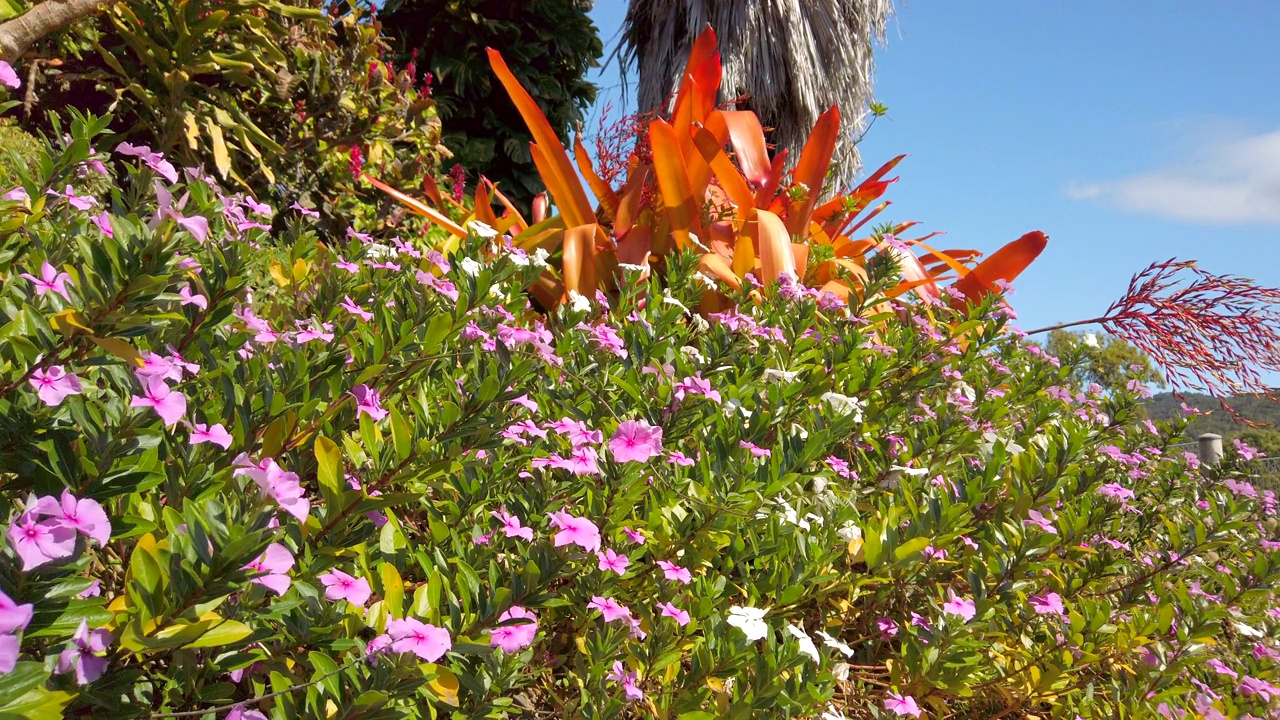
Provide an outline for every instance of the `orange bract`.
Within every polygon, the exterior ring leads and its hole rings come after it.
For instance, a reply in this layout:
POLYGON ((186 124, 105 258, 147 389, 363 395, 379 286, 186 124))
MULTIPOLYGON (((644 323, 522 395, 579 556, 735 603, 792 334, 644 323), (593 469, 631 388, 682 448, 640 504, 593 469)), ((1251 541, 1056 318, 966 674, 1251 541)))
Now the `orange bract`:
MULTIPOLYGON (((497 50, 488 50, 491 66, 532 132, 531 155, 561 216, 544 221, 537 209, 531 225, 493 187, 477 187, 472 217, 497 227, 511 228, 517 247, 561 249, 559 276, 549 269, 536 288, 541 302, 563 300, 567 292, 616 291, 618 263, 649 265, 670 250, 695 248, 704 253, 700 267, 737 289, 749 273, 764 283, 766 293, 783 273, 844 299, 860 298, 866 279, 866 255, 875 250, 896 256, 903 278, 885 294, 891 298, 913 291, 924 297, 940 298, 940 284, 953 280, 964 302, 977 302, 1000 281, 1011 281, 1045 248, 1046 235, 1030 232, 978 264, 976 250, 942 251, 922 244, 935 234, 883 244, 878 237, 852 237, 890 204, 879 200, 896 178, 885 178, 904 156, 890 160, 855 187, 840 189, 824 201, 825 185, 841 126, 840 110, 834 106, 819 118, 793 171, 784 173, 785 151, 770 158, 762 124, 752 112, 720 110, 715 106, 722 70, 714 32, 708 27, 694 43, 669 118, 648 122, 647 152, 632 151, 625 185, 615 189, 596 170, 579 137, 574 140, 572 158, 530 95, 521 87, 497 50), (506 208, 501 218, 495 216, 489 202, 495 194, 506 208), (592 210, 579 173, 600 203, 592 210), (811 264, 811 245, 829 247, 811 264), (908 249, 916 246, 924 252, 918 256, 908 249)), ((457 225, 445 224, 422 203, 375 182, 411 208, 456 233, 457 225)), ((725 301, 721 295, 702 304, 718 307, 725 301)), ((916 223, 905 223, 893 228, 895 236, 916 223)), ((439 192, 430 193, 439 205, 439 192)))

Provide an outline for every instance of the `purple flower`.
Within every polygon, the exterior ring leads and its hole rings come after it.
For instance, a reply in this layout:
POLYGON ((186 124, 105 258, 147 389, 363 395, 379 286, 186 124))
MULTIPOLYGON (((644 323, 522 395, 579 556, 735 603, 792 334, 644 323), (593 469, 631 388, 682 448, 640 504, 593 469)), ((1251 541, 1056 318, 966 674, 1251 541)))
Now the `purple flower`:
POLYGON ((101 546, 105 546, 110 539, 111 525, 107 515, 100 503, 91 499, 77 499, 68 489, 64 489, 60 501, 48 495, 37 499, 36 508, 39 513, 60 521, 67 526, 97 542, 101 546))
POLYGON ((644 698, 644 692, 636 685, 637 679, 637 673, 633 672, 628 672, 621 661, 614 661, 611 672, 607 674, 606 679, 623 685, 625 696, 630 701, 637 701, 644 698))
POLYGON ((269 720, 268 716, 260 711, 251 709, 246 709, 241 705, 236 705, 227 715, 225 720, 269 720))
POLYGON ((352 388, 351 395, 357 399, 357 417, 362 413, 366 414, 375 422, 380 422, 388 415, 388 411, 382 407, 380 395, 378 391, 363 384, 352 388))
POLYGON ((206 297, 197 293, 193 293, 191 286, 187 285, 180 289, 179 293, 180 299, 180 305, 194 305, 203 310, 207 309, 208 305, 208 301, 206 297))
POLYGON ((16 90, 21 86, 21 82, 14 68, 6 61, 0 60, 0 85, 12 90, 16 90))
POLYGON ((434 662, 443 656, 452 646, 451 638, 447 630, 430 624, 424 623, 414 618, 408 617, 389 621, 387 625, 387 633, 392 638, 391 650, 401 653, 413 653, 418 657, 429 662, 434 662))
POLYGON ((1038 527, 1043 531, 1049 534, 1058 534, 1056 527, 1053 525, 1052 520, 1036 510, 1029 510, 1029 518, 1023 521, 1024 525, 1034 526, 1038 527))
POLYGON ((356 304, 352 300, 349 296, 344 296, 344 299, 340 306, 351 314, 366 322, 372 319, 373 315, 356 304))
POLYGON ((317 577, 325 588, 325 597, 330 600, 336 601, 345 599, 353 605, 363 607, 372 594, 369 582, 363 578, 358 578, 336 569, 317 577))
POLYGON ((498 511, 494 511, 489 514, 503 523, 502 531, 506 537, 510 538, 515 537, 519 537, 529 541, 533 541, 533 528, 522 526, 521 520, 508 512, 504 505, 498 511))
POLYGON ((176 183, 178 179, 177 172, 171 163, 165 159, 162 153, 154 152, 146 145, 136 146, 126 142, 122 142, 114 150, 119 154, 139 158, 149 167, 164 177, 171 183, 176 183))
POLYGON ((1060 595, 1051 591, 1040 595, 1030 596, 1029 601, 1035 613, 1040 615, 1051 614, 1064 618, 1068 615, 1062 599, 1060 595))
POLYGON ((60 519, 38 521, 38 505, 20 515, 10 526, 7 534, 11 544, 22 561, 22 570, 27 571, 53 561, 68 557, 74 553, 77 532, 60 519))
POLYGON ((1105 497, 1123 501, 1133 499, 1135 495, 1133 491, 1121 485, 1114 483, 1110 483, 1100 486, 1096 491, 1105 497))
POLYGON ((291 587, 291 580, 286 573, 294 566, 295 559, 291 552, 284 546, 278 543, 271 543, 258 559, 243 567, 242 569, 265 574, 251 579, 252 583, 261 585, 273 591, 278 595, 283 595, 291 587))
POLYGON ((0 634, 11 634, 25 629, 33 617, 33 604, 27 604, 18 605, 5 592, 0 591, 0 634))
POLYGON ((0 675, 6 674, 12 672, 16 667, 20 651, 20 643, 17 637, 13 635, 0 635, 0 675))
POLYGON ((628 607, 619 603, 615 599, 598 596, 593 596, 592 600, 588 603, 587 608, 591 610, 598 610, 602 613, 603 617, 606 622, 613 622, 619 620, 628 619, 632 616, 628 607))
POLYGON ((41 278, 37 278, 29 273, 23 273, 19 276, 32 282, 37 296, 42 296, 49 292, 54 292, 62 296, 66 301, 70 301, 67 285, 71 280, 70 275, 65 272, 58 272, 56 268, 46 260, 41 265, 41 278))
POLYGON ((686 585, 690 584, 692 581, 691 571, 686 568, 677 565, 671 562, 663 560, 660 560, 656 563, 663 572, 664 576, 667 580, 679 582, 686 585))
POLYGON ((886 617, 882 617, 876 620, 877 627, 881 634, 882 638, 886 639, 891 638, 897 635, 899 631, 899 626, 893 619, 886 617))
POLYGON ((645 462, 652 458, 661 455, 663 428, 652 426, 644 419, 623 421, 609 442, 609 448, 616 462, 645 462))
POLYGON ((884 702, 885 709, 899 716, 908 716, 916 718, 921 717, 922 711, 913 697, 909 695, 905 696, 890 692, 884 702))
POLYGON ((628 527, 624 527, 623 532, 631 543, 642 545, 646 544, 647 540, 646 536, 640 531, 634 530, 628 527))
POLYGON ((553 538, 554 547, 559 547, 570 544, 575 544, 581 547, 584 551, 591 552, 599 551, 601 544, 601 538, 598 527, 591 521, 585 518, 573 516, 563 511, 549 514, 552 525, 559 530, 553 538))
POLYGON ((658 606, 661 611, 661 616, 673 618, 680 626, 686 626, 690 621, 690 614, 686 611, 669 602, 665 603, 660 603, 658 606))
POLYGON ((1280 688, 1260 679, 1246 675, 1241 681, 1239 688, 1240 693, 1247 696, 1252 695, 1259 695, 1264 701, 1268 702, 1274 697, 1280 697, 1280 688))
POLYGON ((132 397, 130 407, 152 407, 164 422, 166 427, 172 427, 185 415, 187 408, 187 400, 181 392, 174 391, 167 385, 163 376, 153 376, 147 378, 143 395, 132 397))
POLYGON ((972 620, 976 614, 976 603, 971 599, 958 597, 951 593, 950 599, 943 604, 943 609, 945 613, 962 618, 966 622, 972 620))
POLYGON ((247 455, 242 453, 233 463, 238 469, 234 471, 234 475, 247 475, 288 513, 304 523, 309 516, 310 502, 304 496, 304 490, 296 473, 284 471, 273 458, 267 458, 256 465, 249 460, 247 455))
POLYGON ((108 664, 107 658, 102 656, 113 641, 113 635, 107 630, 103 628, 90 631, 86 620, 82 620, 72 640, 74 647, 61 651, 57 664, 57 673, 65 673, 74 669, 77 684, 84 685, 96 681, 104 672, 108 664))
POLYGON ((1219 675, 1229 676, 1233 679, 1238 679, 1238 673, 1227 666, 1220 660, 1216 658, 1212 658, 1205 662, 1205 665, 1219 675))
POLYGON ((229 449, 233 441, 233 437, 222 424, 218 423, 210 427, 200 423, 193 423, 190 438, 190 444, 195 445, 203 443, 210 443, 218 445, 225 450, 229 449))
POLYGON ((502 626, 486 630, 486 633, 491 635, 491 646, 499 648, 505 652, 512 653, 517 652, 533 644, 538 628, 536 615, 532 612, 518 606, 513 606, 498 617, 499 623, 511 620, 527 619, 531 622, 502 626))
POLYGON ((625 575, 626 569, 630 563, 629 556, 617 554, 613 549, 606 549, 602 552, 597 552, 599 570, 607 572, 611 571, 616 573, 620 576, 625 575))
POLYGON ((29 381, 31 385, 37 389, 38 396, 42 402, 51 407, 56 407, 68 396, 82 394, 83 388, 77 376, 71 373, 67 373, 61 366, 52 366, 46 369, 37 369, 33 372, 29 381))

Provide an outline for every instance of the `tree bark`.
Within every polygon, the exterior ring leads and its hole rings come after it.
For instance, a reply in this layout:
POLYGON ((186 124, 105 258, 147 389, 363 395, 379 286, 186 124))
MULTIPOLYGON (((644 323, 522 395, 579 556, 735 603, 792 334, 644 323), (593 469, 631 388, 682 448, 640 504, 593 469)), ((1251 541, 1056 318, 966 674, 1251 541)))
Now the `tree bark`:
POLYGON ((92 13, 107 0, 45 0, 22 15, 0 24, 0 60, 11 63, 15 62, 30 45, 49 34, 75 21, 92 13))

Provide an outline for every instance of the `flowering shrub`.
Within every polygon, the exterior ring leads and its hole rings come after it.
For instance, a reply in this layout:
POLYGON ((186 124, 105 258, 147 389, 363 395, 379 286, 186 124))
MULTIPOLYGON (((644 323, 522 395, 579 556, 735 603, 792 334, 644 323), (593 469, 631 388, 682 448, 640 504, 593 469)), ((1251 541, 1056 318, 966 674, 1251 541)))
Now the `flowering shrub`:
MULTIPOLYGON (((523 290, 546 266, 546 254, 512 249, 494 230, 474 222, 451 258, 433 249, 445 238, 319 237, 304 214, 268 235, 263 220, 281 209, 228 193, 197 168, 171 182, 129 154, 89 155, 103 120, 76 119, 66 144, 0 201, 0 486, 8 512, 0 579, 0 716, 215 717, 609 717, 1242 717, 1275 714, 1279 569, 1275 495, 1252 487, 1235 464, 1210 469, 1167 447, 1180 427, 1135 422, 1137 391, 1066 390, 1071 368, 1020 340, 994 296, 973 307, 922 300, 871 324, 859 295, 834 307, 785 277, 758 301, 698 272, 695 252, 673 251, 664 284, 634 268, 614 299, 580 295, 546 316, 530 312, 523 290), (120 167, 122 185, 97 198, 76 188, 81 167, 94 161, 120 167), (712 287, 737 307, 706 319, 690 311, 712 287)), ((898 283, 899 269, 887 258, 867 263, 867 298, 898 283)))

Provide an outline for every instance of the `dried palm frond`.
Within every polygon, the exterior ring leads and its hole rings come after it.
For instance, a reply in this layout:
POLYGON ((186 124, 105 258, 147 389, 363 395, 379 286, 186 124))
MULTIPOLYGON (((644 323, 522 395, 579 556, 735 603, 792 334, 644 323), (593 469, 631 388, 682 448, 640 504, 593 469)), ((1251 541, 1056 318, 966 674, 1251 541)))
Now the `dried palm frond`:
POLYGON ((837 148, 834 163, 835 179, 840 185, 851 183, 860 163, 855 141, 865 123, 867 106, 872 96, 873 40, 883 42, 893 0, 632 0, 624 21, 620 58, 624 65, 638 69, 638 106, 641 111, 657 109, 668 103, 679 81, 693 40, 708 23, 719 37, 724 73, 719 100, 725 103, 747 96, 737 107, 754 111, 766 126, 774 128, 769 140, 795 158, 820 114, 838 103, 847 128, 837 148))

